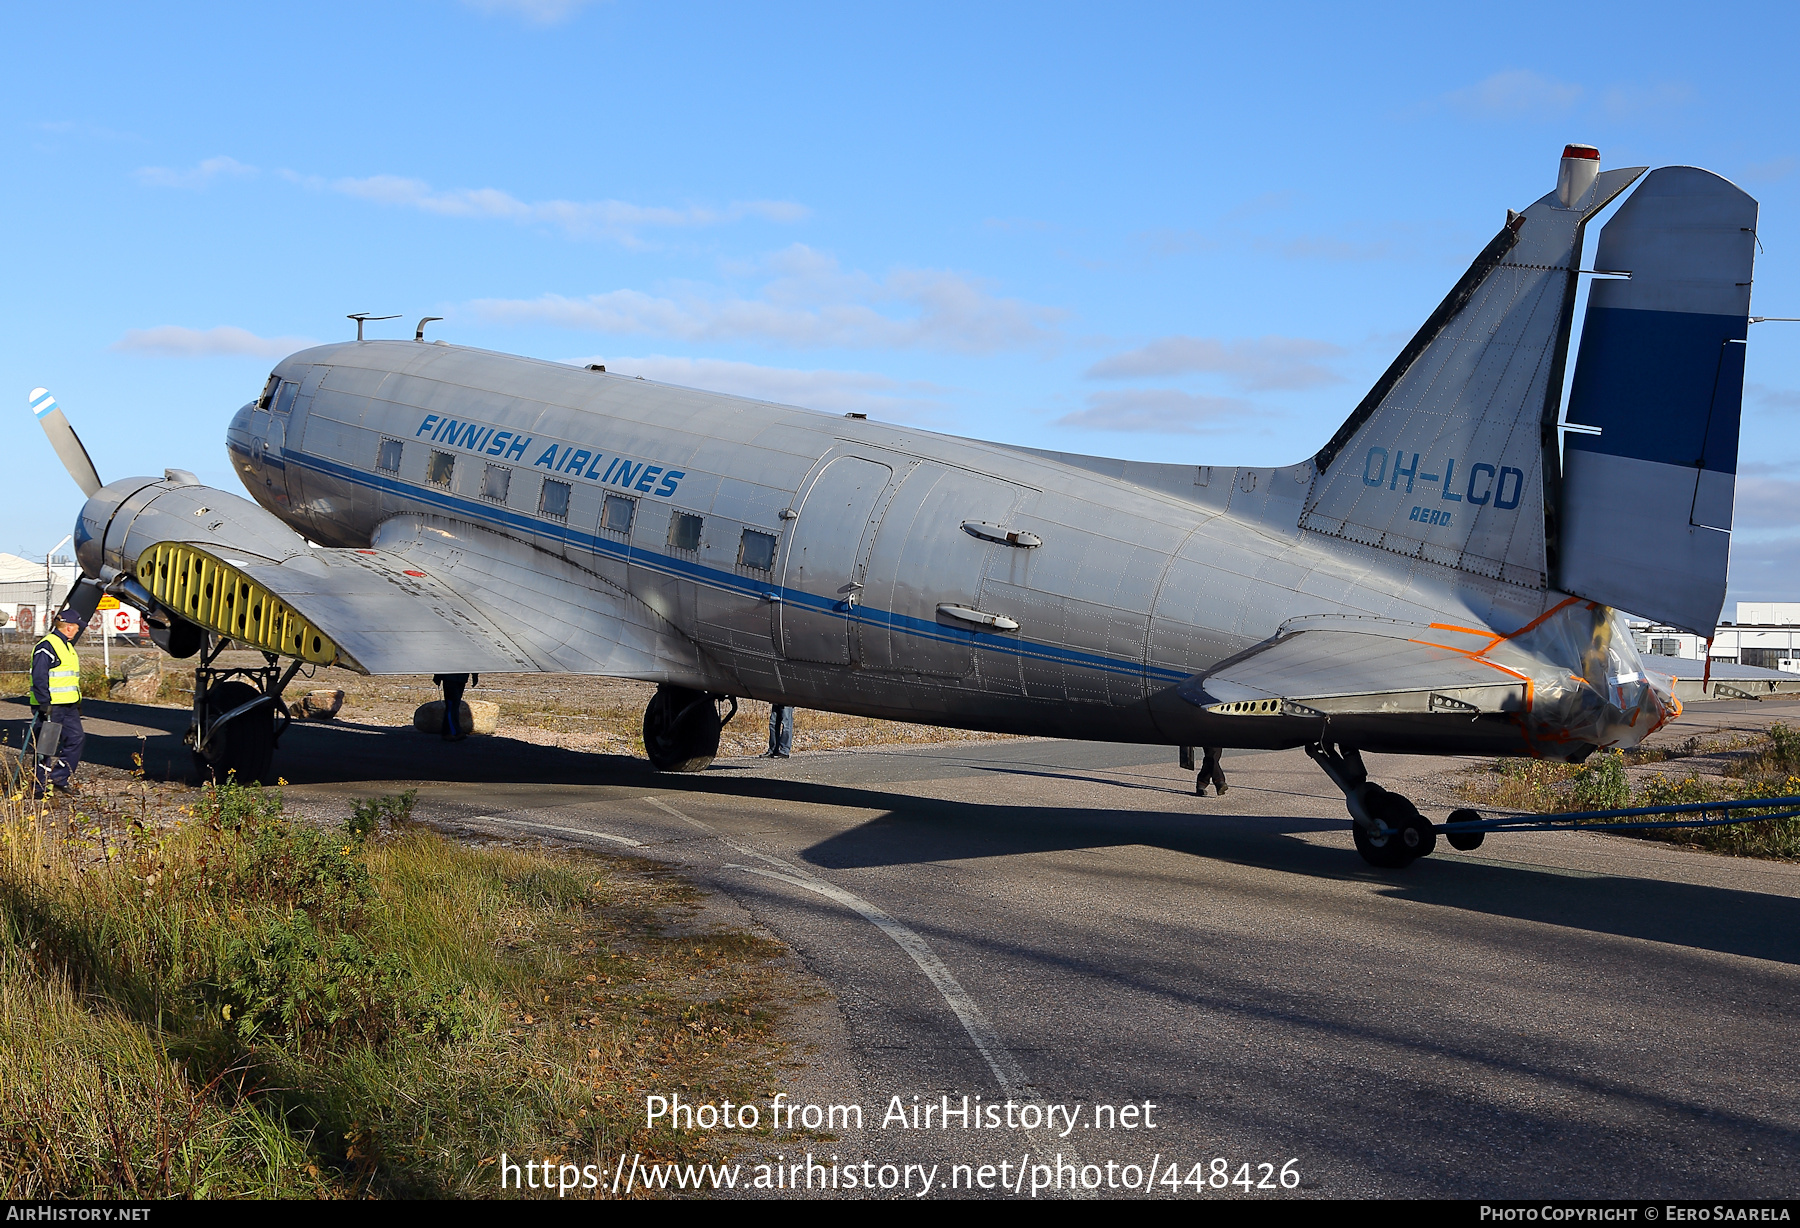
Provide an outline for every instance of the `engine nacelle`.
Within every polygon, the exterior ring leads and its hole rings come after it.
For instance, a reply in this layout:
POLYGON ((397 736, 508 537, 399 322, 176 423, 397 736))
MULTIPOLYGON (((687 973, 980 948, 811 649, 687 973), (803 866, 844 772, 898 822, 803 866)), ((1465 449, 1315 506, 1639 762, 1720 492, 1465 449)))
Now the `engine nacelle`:
POLYGON ((131 573, 142 550, 162 542, 190 543, 263 561, 281 562, 308 551, 306 540, 267 510, 238 495, 197 484, 188 474, 170 470, 163 478, 136 477, 107 484, 86 502, 77 520, 74 536, 77 558, 85 575, 110 583, 120 572, 131 573))

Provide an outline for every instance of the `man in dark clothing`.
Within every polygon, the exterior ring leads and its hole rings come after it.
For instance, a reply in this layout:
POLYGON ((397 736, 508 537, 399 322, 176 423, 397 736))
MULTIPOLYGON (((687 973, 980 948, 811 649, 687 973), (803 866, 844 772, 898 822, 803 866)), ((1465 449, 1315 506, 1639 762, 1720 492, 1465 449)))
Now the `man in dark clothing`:
POLYGON ((72 775, 80 763, 84 740, 80 709, 79 662, 72 644, 82 628, 78 614, 65 608, 58 616, 56 626, 38 642, 32 658, 32 683, 29 698, 33 711, 32 739, 34 747, 45 745, 47 731, 55 748, 51 755, 38 754, 36 785, 40 793, 46 783, 64 792, 75 792, 72 775))
MULTIPOLYGON (((445 709, 442 736, 444 740, 451 741, 460 740, 467 736, 467 730, 461 728, 460 711, 465 688, 471 684, 471 675, 466 673, 434 675, 432 681, 443 688, 445 709)), ((472 685, 479 686, 479 674, 474 674, 472 685)))
POLYGON ((768 749, 762 757, 787 758, 791 755, 793 736, 794 710, 791 706, 777 704, 771 706, 768 749))
POLYGON ((1204 797, 1208 783, 1214 784, 1218 795, 1222 796, 1229 789, 1220 763, 1222 747, 1205 747, 1203 760, 1196 782, 1196 793, 1204 797))

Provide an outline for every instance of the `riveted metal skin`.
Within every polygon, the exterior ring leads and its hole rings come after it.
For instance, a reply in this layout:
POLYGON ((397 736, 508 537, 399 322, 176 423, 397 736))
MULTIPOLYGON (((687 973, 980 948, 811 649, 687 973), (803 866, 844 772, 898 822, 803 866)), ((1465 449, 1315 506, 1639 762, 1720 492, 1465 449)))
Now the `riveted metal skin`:
POLYGON ((101 489, 82 511, 76 547, 89 576, 136 575, 155 599, 221 633, 311 661, 308 650, 369 673, 568 672, 632 677, 702 692, 963 728, 1186 746, 1278 747, 1325 743, 1383 751, 1584 757, 1598 746, 1631 746, 1679 710, 1606 606, 1553 588, 1562 479, 1551 447, 1583 225, 1640 172, 1605 171, 1568 202, 1551 192, 1509 221, 1326 447, 1294 465, 1266 468, 1134 462, 1000 445, 437 342, 367 341, 317 347, 287 357, 227 430, 229 458, 255 501, 170 479, 129 479, 101 489), (221 615, 161 573, 214 577, 236 595, 221 615))

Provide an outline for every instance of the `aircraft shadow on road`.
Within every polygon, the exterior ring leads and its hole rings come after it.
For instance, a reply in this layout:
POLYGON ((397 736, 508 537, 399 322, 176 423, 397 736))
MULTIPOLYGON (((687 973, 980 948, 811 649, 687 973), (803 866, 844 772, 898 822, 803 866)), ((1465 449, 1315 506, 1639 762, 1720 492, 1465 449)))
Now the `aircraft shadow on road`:
MULTIPOLYGON (((1300 833, 1347 829, 1348 821, 1295 816, 1254 816, 1215 811, 1199 815, 1116 808, 1058 808, 914 798, 873 785, 836 784, 716 771, 686 777, 659 773, 637 758, 547 747, 497 736, 449 744, 407 729, 333 724, 295 725, 286 736, 279 768, 289 784, 367 783, 371 788, 420 782, 620 786, 640 783, 656 790, 881 811, 878 816, 810 847, 803 855, 820 868, 845 869, 1137 846, 1313 878, 1377 880, 1393 899, 1788 963, 1800 963, 1800 900, 1775 895, 1636 877, 1579 876, 1504 862, 1505 836, 1492 837, 1481 862, 1428 857, 1401 871, 1372 871, 1353 852, 1286 837, 1300 833)), ((141 750, 148 776, 185 780, 190 759, 179 739, 189 720, 186 710, 89 701, 84 708, 91 726, 116 722, 155 732, 91 736, 88 759, 128 769, 141 750)), ((0 740, 19 746, 26 721, 0 719, 0 740)), ((1121 782, 1100 777, 1082 777, 1114 786, 1121 782)))

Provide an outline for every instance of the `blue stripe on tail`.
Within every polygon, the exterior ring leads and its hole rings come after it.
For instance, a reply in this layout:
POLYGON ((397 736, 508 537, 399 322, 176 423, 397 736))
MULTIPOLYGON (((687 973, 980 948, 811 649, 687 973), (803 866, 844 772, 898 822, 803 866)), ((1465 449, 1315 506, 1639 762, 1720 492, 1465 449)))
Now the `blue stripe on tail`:
POLYGON ((1601 428, 1601 435, 1568 434, 1566 448, 1732 474, 1736 473, 1747 323, 1743 316, 1594 307, 1586 315, 1567 416, 1570 423, 1601 428))

